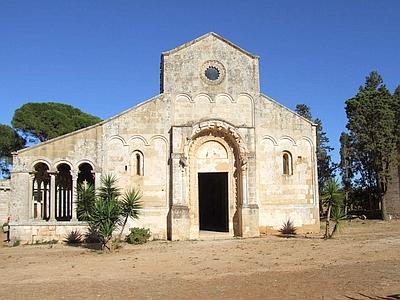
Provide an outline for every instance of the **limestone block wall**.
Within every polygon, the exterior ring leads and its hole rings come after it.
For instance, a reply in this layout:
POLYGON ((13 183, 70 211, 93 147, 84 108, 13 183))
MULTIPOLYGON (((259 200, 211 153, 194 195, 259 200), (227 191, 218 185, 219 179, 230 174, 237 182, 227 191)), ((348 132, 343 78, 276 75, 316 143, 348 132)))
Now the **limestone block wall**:
POLYGON ((80 222, 63 222, 62 224, 58 223, 38 222, 31 222, 27 223, 21 223, 15 224, 10 227, 10 240, 18 240, 24 243, 31 243, 51 241, 56 240, 63 241, 68 234, 72 231, 77 230, 83 234, 87 231, 87 225, 80 222))
POLYGON ((35 163, 40 161, 45 162, 54 170, 56 166, 59 163, 65 162, 71 165, 73 170, 76 170, 81 162, 89 161, 96 166, 100 166, 101 164, 102 142, 101 144, 102 130, 102 126, 99 124, 83 129, 79 130, 69 134, 44 142, 32 147, 18 151, 16 156, 14 156, 14 172, 27 172, 32 171, 35 163))
POLYGON ((0 224, 2 224, 7 221, 7 217, 9 216, 9 208, 11 197, 10 180, 0 180, 0 224))
POLYGON ((168 52, 164 52, 162 58, 162 92, 176 95, 181 93, 192 94, 197 94, 203 91, 211 95, 219 94, 222 91, 235 97, 240 93, 245 92, 254 95, 259 93, 259 62, 258 57, 252 55, 220 37, 211 33, 182 46, 168 52), (212 63, 217 60, 220 74, 222 80, 217 84, 211 84, 206 81, 202 80, 202 76, 208 64, 212 63))
POLYGON ((126 230, 128 234, 130 225, 150 228, 154 238, 166 238, 167 227, 166 218, 169 206, 168 198, 169 188, 168 184, 169 176, 168 162, 169 156, 169 133, 170 126, 169 103, 164 96, 158 96, 146 102, 111 119, 103 125, 103 159, 102 170, 103 174, 113 174, 117 178, 119 187, 124 191, 132 188, 139 189, 142 194, 141 201, 143 205, 139 220, 129 223, 126 230))
POLYGON ((291 219, 300 231, 318 231, 319 227, 317 175, 315 165, 315 126, 267 97, 262 96, 256 111, 257 159, 257 197, 260 210, 260 226, 262 231, 269 229, 278 230, 286 220, 291 219), (289 154, 289 174, 284 174, 283 153, 289 154))

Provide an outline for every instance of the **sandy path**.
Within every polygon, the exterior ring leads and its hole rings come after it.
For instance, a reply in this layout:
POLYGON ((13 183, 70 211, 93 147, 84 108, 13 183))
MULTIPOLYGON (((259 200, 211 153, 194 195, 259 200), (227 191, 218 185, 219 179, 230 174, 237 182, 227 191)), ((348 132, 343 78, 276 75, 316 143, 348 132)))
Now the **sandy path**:
POLYGON ((172 242, 157 241, 141 246, 127 246, 113 253, 104 253, 60 245, 25 246, 0 248, 0 298, 5 299, 28 298, 159 298, 182 299, 219 299, 223 298, 248 299, 362 299, 400 294, 400 222, 380 222, 369 221, 347 224, 342 234, 336 239, 328 241, 321 240, 318 236, 288 239, 272 236, 255 239, 239 239, 212 241, 172 242))

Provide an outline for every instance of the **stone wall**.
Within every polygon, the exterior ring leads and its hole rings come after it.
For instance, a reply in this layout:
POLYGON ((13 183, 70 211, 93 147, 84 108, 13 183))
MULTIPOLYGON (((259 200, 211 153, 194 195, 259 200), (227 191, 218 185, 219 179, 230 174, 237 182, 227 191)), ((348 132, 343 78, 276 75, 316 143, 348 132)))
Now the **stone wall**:
POLYGON ((286 220, 291 219, 300 231, 319 231, 318 191, 317 176, 315 165, 315 125, 294 113, 266 96, 262 96, 258 104, 255 117, 256 125, 257 154, 257 196, 260 209, 260 228, 262 232, 279 229, 286 220), (290 174, 283 174, 283 153, 289 154, 290 174))
POLYGON ((6 222, 9 215, 9 208, 11 196, 10 181, 11 180, 0 180, 0 225, 1 225, 6 222))

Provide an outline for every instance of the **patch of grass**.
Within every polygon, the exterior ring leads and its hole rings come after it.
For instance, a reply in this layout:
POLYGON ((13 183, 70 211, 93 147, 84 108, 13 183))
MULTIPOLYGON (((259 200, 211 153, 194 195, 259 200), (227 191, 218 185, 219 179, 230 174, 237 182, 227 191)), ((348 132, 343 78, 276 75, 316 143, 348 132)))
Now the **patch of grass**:
POLYGON ((13 240, 12 247, 16 247, 20 245, 20 240, 15 240, 14 242, 13 240))

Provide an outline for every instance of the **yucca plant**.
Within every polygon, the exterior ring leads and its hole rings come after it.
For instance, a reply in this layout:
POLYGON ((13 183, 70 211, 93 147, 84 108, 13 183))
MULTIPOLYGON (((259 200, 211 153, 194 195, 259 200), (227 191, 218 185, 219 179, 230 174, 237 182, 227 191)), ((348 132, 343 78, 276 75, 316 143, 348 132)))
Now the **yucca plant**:
POLYGON ((101 177, 101 185, 98 190, 98 197, 102 199, 117 199, 121 194, 120 189, 117 185, 117 178, 113 175, 108 174, 106 175, 101 177))
POLYGON ((328 206, 327 213, 326 222, 326 226, 324 238, 327 239, 331 238, 330 227, 330 220, 332 208, 336 208, 342 205, 344 196, 339 184, 336 179, 333 179, 333 178, 328 181, 327 182, 323 189, 322 194, 322 199, 324 204, 328 206))
POLYGON ((94 185, 86 183, 82 183, 77 185, 77 212, 78 220, 83 221, 88 221, 89 217, 90 214, 93 209, 95 202, 96 198, 94 185))
POLYGON ((110 250, 108 244, 112 237, 113 232, 117 229, 121 216, 121 212, 118 200, 113 197, 111 198, 100 198, 96 200, 93 210, 90 215, 88 221, 89 225, 99 236, 102 249, 106 248, 110 250))
POLYGON ((121 231, 119 237, 120 239, 121 237, 123 232, 126 224, 129 218, 136 219, 140 218, 139 217, 140 210, 142 207, 142 205, 140 201, 141 197, 142 197, 139 191, 140 190, 131 189, 127 190, 122 197, 122 199, 120 202, 121 213, 123 220, 121 231))
POLYGON ((332 213, 331 218, 335 223, 335 225, 331 234, 330 235, 331 239, 335 234, 336 232, 340 232, 340 231, 342 227, 342 221, 346 219, 346 215, 342 207, 341 206, 337 206, 333 209, 332 213))

